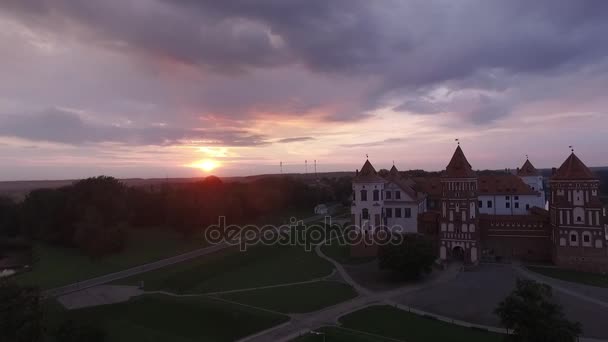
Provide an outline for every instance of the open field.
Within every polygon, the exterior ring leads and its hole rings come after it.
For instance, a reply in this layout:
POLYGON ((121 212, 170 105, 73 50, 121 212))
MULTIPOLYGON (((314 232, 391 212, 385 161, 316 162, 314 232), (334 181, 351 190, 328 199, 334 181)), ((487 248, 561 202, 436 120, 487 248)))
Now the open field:
POLYGON ((334 267, 327 261, 318 257, 314 252, 307 252, 303 248, 295 246, 260 246, 251 248, 245 252, 237 252, 223 255, 221 259, 207 256, 115 282, 124 285, 137 285, 141 281, 145 281, 145 291, 161 290, 177 293, 199 293, 223 291, 304 281, 329 275, 334 267))
POLYGON ((461 341, 474 342, 482 342, 503 341, 503 335, 463 327, 439 321, 414 314, 385 305, 379 305, 366 308, 347 315, 339 319, 343 327, 364 332, 410 342, 423 342, 430 341, 457 342, 461 341))
POLYGON ((550 277, 566 281, 584 284, 587 285, 599 287, 608 288, 608 275, 604 274, 598 274, 562 269, 556 268, 527 266, 527 268, 532 271, 550 277))
POLYGON ((350 286, 346 284, 332 281, 320 281, 318 282, 280 287, 224 294, 220 296, 228 300, 285 313, 302 313, 315 311, 353 298, 357 296, 356 291, 350 286))
POLYGON ((339 244, 337 240, 333 240, 322 246, 321 251, 327 256, 342 264, 349 265, 356 265, 370 262, 376 259, 376 257, 352 257, 350 254, 350 246, 344 245, 339 244))
POLYGON ((118 342, 149 341, 168 341, 183 342, 206 341, 232 341, 287 321, 289 317, 206 298, 179 298, 160 295, 149 295, 135 298, 125 303, 101 306, 71 311, 64 311, 59 314, 65 317, 99 327, 107 333, 107 341, 118 342))
POLYGON ((204 241, 195 239, 187 241, 174 232, 165 230, 145 230, 131 229, 129 233, 129 240, 123 252, 94 260, 82 254, 80 250, 53 246, 37 242, 34 247, 34 256, 35 260, 32 271, 20 275, 15 278, 20 284, 37 285, 43 289, 47 289, 61 286, 125 269, 149 262, 172 256, 205 246, 204 241))

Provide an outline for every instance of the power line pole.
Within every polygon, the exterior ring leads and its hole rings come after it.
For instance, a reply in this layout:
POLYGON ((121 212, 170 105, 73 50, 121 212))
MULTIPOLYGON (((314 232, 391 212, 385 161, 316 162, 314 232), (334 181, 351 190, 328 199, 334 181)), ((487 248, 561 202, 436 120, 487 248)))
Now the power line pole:
POLYGON ((305 174, 309 173, 308 172, 307 169, 308 171, 307 166, 307 160, 305 160, 305 174))

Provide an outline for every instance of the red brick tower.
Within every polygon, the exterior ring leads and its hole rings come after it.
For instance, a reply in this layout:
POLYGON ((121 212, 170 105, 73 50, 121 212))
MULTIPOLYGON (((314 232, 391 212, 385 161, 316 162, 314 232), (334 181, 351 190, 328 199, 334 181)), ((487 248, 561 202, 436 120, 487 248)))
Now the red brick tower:
POLYGON ((460 146, 458 146, 441 179, 442 190, 439 241, 440 255, 441 260, 456 259, 462 259, 466 265, 478 265, 480 246, 480 236, 479 232, 477 200, 478 195, 477 176, 468 162, 460 146))
POLYGON ((608 272, 608 254, 606 228, 604 224, 605 217, 599 197, 599 180, 579 158, 573 152, 554 173, 551 179, 550 210, 554 249, 553 258, 555 264, 561 267, 596 272, 608 272))

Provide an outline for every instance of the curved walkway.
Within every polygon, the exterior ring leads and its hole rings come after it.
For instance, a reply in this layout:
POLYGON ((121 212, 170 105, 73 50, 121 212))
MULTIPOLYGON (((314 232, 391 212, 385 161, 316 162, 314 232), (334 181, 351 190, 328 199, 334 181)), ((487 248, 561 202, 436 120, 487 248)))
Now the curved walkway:
POLYGON ((530 271, 519 265, 513 265, 513 268, 519 273, 527 278, 549 285, 555 290, 577 298, 603 307, 608 309, 608 303, 604 301, 580 293, 580 292, 564 287, 563 285, 565 281, 556 279, 549 277, 530 271))
POLYGON ((323 254, 321 250, 321 245, 317 245, 315 251, 319 256, 331 262, 335 266, 337 271, 345 281, 359 292, 359 296, 348 301, 314 312, 298 315, 294 315, 291 321, 287 324, 275 327, 261 333, 241 339, 240 341, 250 341, 254 342, 271 341, 288 341, 312 330, 324 326, 329 326, 336 325, 337 319, 340 317, 369 306, 382 304, 394 297, 406 293, 418 290, 430 284, 446 281, 458 275, 459 269, 455 267, 449 268, 438 275, 429 279, 425 282, 413 285, 408 285, 394 290, 378 292, 374 292, 364 288, 352 279, 341 264, 323 254))

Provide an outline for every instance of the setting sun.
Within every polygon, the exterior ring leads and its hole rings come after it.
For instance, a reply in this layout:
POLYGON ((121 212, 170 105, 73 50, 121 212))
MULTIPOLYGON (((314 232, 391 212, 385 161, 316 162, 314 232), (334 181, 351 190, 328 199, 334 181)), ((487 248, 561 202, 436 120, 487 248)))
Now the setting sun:
POLYGON ((215 169, 219 166, 219 162, 212 160, 203 160, 191 164, 190 166, 196 168, 200 169, 207 172, 213 171, 215 169))

